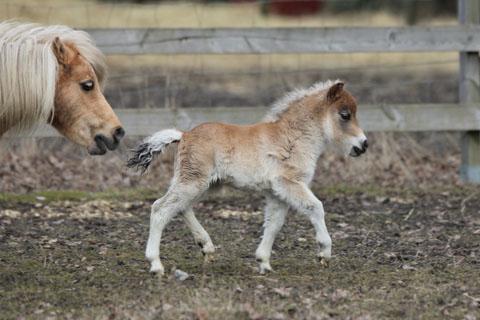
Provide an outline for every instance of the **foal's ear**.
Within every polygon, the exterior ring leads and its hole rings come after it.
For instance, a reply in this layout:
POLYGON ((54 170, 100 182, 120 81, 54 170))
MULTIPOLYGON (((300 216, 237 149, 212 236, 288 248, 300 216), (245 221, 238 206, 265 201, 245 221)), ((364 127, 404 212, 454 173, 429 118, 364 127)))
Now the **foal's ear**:
POLYGON ((331 103, 336 101, 340 96, 343 90, 344 84, 343 82, 338 82, 331 86, 328 91, 326 97, 327 97, 327 101, 331 103))
POLYGON ((72 50, 66 45, 61 41, 59 37, 55 37, 55 38, 52 44, 52 48, 53 52, 57 59, 60 64, 64 65, 68 65, 72 59, 74 54, 72 50))

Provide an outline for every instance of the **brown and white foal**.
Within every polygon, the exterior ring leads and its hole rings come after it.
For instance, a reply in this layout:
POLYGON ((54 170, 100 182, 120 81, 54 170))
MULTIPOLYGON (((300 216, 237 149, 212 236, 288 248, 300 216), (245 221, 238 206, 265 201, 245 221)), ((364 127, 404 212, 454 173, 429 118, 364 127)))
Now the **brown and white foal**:
POLYGON ((152 205, 149 236, 145 255, 151 263, 151 271, 163 274, 164 269, 159 256, 159 247, 163 229, 175 215, 182 214, 196 241, 202 248, 203 254, 212 254, 215 249, 209 235, 197 220, 192 209, 193 203, 214 183, 220 181, 231 183, 235 186, 248 188, 264 192, 266 197, 264 233, 256 254, 261 273, 272 270, 269 260, 274 239, 284 223, 287 210, 291 208, 308 216, 315 229, 318 246, 318 255, 323 265, 331 256, 332 241, 325 226, 323 203, 310 190, 309 185, 313 177, 317 160, 326 147, 331 145, 355 157, 365 152, 368 146, 366 138, 356 119, 357 106, 354 98, 345 90, 342 81, 316 83, 308 89, 294 91, 275 104, 268 116, 260 123, 244 126, 219 123, 204 123, 187 132, 171 129, 160 131, 145 139, 144 143, 139 145, 128 162, 128 166, 146 170, 152 160, 155 153, 162 152, 169 144, 178 143, 173 179, 167 193, 152 205))

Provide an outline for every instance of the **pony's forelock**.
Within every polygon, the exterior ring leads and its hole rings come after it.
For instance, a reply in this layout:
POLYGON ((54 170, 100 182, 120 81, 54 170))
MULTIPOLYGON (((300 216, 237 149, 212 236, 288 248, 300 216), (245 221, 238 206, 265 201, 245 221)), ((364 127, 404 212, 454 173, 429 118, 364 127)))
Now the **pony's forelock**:
POLYGON ((51 26, 44 26, 37 24, 8 21, 0 23, 0 136, 11 128, 16 131, 24 131, 33 127, 38 122, 50 122, 53 116, 55 92, 58 70, 58 62, 52 50, 52 44, 55 38, 59 37, 62 41, 73 44, 79 52, 93 67, 102 87, 106 79, 106 65, 104 56, 87 33, 75 30, 66 26, 57 25, 51 26))
POLYGON ((270 110, 264 118, 264 122, 273 122, 277 121, 284 112, 295 102, 313 94, 322 92, 326 90, 336 83, 340 83, 342 81, 338 80, 333 80, 321 81, 314 84, 308 88, 303 88, 295 89, 284 96, 280 99, 275 102, 270 110))

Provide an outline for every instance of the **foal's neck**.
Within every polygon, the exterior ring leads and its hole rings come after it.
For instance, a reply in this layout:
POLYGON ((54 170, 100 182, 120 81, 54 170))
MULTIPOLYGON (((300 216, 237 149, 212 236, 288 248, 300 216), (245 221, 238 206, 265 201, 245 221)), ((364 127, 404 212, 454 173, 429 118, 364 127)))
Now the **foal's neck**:
POLYGON ((316 161, 325 148, 328 141, 326 134, 325 126, 328 125, 327 121, 328 121, 324 107, 315 104, 310 100, 305 101, 301 100, 291 105, 280 117, 277 123, 280 127, 283 134, 287 135, 288 140, 304 147, 304 152, 310 153, 312 158, 316 161))

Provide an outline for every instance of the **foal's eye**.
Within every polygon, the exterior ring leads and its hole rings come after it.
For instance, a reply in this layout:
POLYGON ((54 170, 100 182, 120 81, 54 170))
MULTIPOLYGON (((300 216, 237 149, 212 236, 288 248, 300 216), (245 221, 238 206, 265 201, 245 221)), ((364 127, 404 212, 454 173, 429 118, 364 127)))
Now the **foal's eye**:
POLYGON ((343 110, 339 112, 341 119, 344 121, 349 121, 351 118, 351 114, 350 112, 346 110, 343 110))
POLYGON ((82 90, 87 91, 89 91, 93 89, 94 87, 94 82, 92 80, 88 80, 80 83, 82 90))

